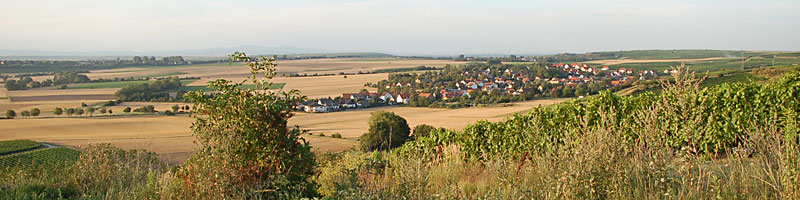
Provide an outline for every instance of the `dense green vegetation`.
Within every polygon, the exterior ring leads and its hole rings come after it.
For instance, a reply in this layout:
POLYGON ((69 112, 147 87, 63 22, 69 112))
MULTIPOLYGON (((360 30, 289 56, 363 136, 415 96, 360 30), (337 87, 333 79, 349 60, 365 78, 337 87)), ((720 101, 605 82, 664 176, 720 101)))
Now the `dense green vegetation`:
MULTIPOLYGON (((151 82, 147 80, 137 80, 135 81, 122 81, 106 82, 102 82, 88 83, 73 85, 66 88, 69 89, 92 89, 113 88, 122 88, 127 86, 145 83, 151 82)), ((184 79, 180 81, 181 85, 185 85, 198 80, 196 79, 184 79)))
POLYGON ((365 151, 386 150, 392 149, 400 146, 408 140, 410 135, 410 129, 406 120, 394 113, 381 110, 372 112, 369 121, 369 131, 361 136, 359 140, 361 149, 365 151))
POLYGON ((172 101, 181 100, 180 96, 170 97, 167 91, 179 89, 182 85, 182 81, 176 77, 171 77, 169 78, 148 82, 132 84, 123 87, 114 94, 117 100, 126 101, 172 101))
MULTIPOLYGON (((182 91, 186 92, 191 91, 199 91, 206 92, 215 91, 215 90, 206 86, 183 86, 179 89, 175 91, 182 91)), ((280 89, 284 87, 285 83, 272 83, 268 89, 272 90, 273 89, 280 89)), ((237 87, 240 89, 257 89, 256 85, 252 84, 244 84, 237 87)))
POLYGON ((129 60, 81 60, 77 61, 71 60, 60 61, 40 60, 6 60, 4 65, 0 65, 0 73, 4 74, 25 73, 50 72, 76 71, 81 72, 87 72, 91 70, 113 69, 129 67, 156 67, 181 66, 189 64, 219 63, 224 61, 217 60, 207 61, 194 61, 190 62, 186 61, 180 56, 171 56, 158 59, 154 57, 141 57, 137 56, 129 60))
POLYGON ((0 141, 0 155, 7 154, 11 152, 14 152, 27 150, 35 148, 40 146, 42 144, 41 143, 29 140, 12 140, 8 141, 0 141))
POLYGON ((91 80, 85 75, 79 74, 76 72, 56 72, 53 79, 48 79, 42 82, 34 81, 31 77, 25 76, 19 77, 19 80, 7 80, 5 84, 6 89, 11 90, 25 90, 29 88, 50 87, 48 86, 59 85, 74 83, 85 83, 91 80))

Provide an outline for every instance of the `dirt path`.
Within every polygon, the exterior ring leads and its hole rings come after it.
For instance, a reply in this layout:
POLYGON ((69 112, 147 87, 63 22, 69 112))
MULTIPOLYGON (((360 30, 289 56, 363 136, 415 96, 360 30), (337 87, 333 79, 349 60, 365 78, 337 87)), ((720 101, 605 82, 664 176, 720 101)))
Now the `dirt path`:
POLYGON ((41 142, 39 146, 33 148, 20 150, 2 153, 0 153, 0 156, 10 155, 27 152, 39 149, 52 148, 58 147, 57 146, 52 144, 41 142))

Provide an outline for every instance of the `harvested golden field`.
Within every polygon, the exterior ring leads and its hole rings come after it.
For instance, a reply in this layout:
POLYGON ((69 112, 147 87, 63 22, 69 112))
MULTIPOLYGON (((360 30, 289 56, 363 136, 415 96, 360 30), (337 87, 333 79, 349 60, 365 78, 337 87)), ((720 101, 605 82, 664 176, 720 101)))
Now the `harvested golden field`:
POLYGON ((504 107, 499 106, 491 107, 480 107, 456 109, 423 108, 407 107, 381 107, 341 112, 323 113, 299 113, 294 117, 289 120, 289 125, 299 125, 302 129, 306 129, 316 134, 321 133, 328 135, 335 133, 340 133, 345 139, 356 139, 368 130, 368 121, 371 112, 382 109, 394 113, 405 118, 408 122, 411 128, 419 124, 428 124, 437 127, 442 127, 450 129, 459 129, 480 120, 486 120, 494 122, 502 120, 516 113, 528 111, 532 108, 540 105, 544 106, 559 103, 569 99, 548 99, 546 100, 535 100, 517 103, 512 106, 504 107))
MULTIPOLYGON (((190 156, 196 146, 190 128, 193 119, 184 114, 173 116, 145 115, 119 115, 125 106, 134 107, 153 104, 157 110, 169 109, 175 103, 126 103, 108 108, 115 110, 116 116, 110 117, 95 115, 95 117, 73 117, 0 120, 0 140, 29 139, 77 147, 88 144, 107 143, 126 149, 145 149, 155 152, 162 158, 172 163, 180 163, 190 156)), ((429 124, 434 126, 455 129, 462 128, 479 120, 500 121, 516 113, 524 112, 536 106, 553 104, 565 101, 568 99, 553 99, 528 101, 505 107, 500 106, 494 107, 454 109, 417 108, 407 107, 387 107, 319 114, 299 113, 289 121, 289 125, 297 125, 315 134, 302 136, 313 146, 315 152, 335 151, 335 152, 347 150, 357 144, 356 139, 368 129, 367 122, 371 112, 380 109, 394 112, 407 119, 412 128, 419 124, 429 124), (344 139, 331 138, 332 133, 341 133, 344 139), (325 133, 326 137, 318 136, 325 133)))

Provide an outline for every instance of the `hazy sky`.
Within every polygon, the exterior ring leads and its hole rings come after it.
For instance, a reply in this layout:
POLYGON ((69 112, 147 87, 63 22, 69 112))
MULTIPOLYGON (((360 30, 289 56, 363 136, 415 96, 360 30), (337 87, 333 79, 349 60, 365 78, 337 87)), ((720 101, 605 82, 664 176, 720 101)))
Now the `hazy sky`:
POLYGON ((580 52, 608 50, 651 49, 703 49, 800 50, 800 0, 693 0, 601 1, 597 0, 467 1, 433 1, 411 0, 381 1, 338 0, 324 1, 216 1, 195 0, 179 1, 147 0, 125 1, 110 0, 82 1, 1 0, 0 5, 0 49, 20 49, 66 51, 98 51, 111 50, 152 51, 230 47, 244 45, 277 46, 283 45, 337 51, 372 51, 398 54, 525 53, 580 52))

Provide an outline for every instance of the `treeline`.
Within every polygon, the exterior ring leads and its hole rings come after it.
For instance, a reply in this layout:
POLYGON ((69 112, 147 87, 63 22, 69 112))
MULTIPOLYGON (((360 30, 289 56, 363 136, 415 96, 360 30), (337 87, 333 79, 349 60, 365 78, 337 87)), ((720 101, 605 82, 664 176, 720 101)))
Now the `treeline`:
POLYGON ((77 72, 56 72, 53 79, 49 79, 39 82, 40 81, 35 81, 30 77, 21 77, 17 80, 5 80, 5 88, 10 91, 17 90, 25 90, 31 88, 47 87, 57 85, 61 85, 73 83, 82 83, 91 82, 87 75, 78 74, 77 72))
POLYGON ((437 70, 437 68, 436 67, 418 66, 418 67, 398 68, 383 69, 379 69, 371 71, 371 73, 388 73, 401 72, 414 71, 433 70, 437 70))
POLYGON ((182 56, 171 56, 158 59, 152 56, 137 56, 127 60, 120 59, 112 60, 90 60, 68 61, 33 60, 4 60, 0 67, 0 73, 26 73, 49 72, 74 71, 85 72, 92 70, 111 69, 135 66, 152 66, 175 65, 196 64, 215 63, 228 62, 224 60, 196 61, 186 61, 182 56))
POLYGON ((179 77, 171 77, 169 78, 161 79, 150 82, 129 85, 124 87, 117 91, 114 95, 117 100, 126 101, 177 101, 181 99, 178 95, 171 97, 168 93, 169 90, 178 90, 182 85, 179 77))

